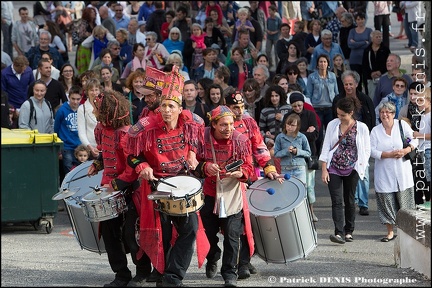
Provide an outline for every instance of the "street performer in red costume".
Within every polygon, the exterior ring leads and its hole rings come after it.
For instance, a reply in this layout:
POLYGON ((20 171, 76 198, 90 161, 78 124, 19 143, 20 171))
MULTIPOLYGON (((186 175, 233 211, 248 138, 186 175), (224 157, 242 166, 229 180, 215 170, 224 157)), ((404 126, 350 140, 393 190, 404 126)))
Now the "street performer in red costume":
POLYGON ((160 112, 159 107, 161 99, 161 94, 164 87, 164 82, 166 73, 157 69, 150 67, 146 67, 146 75, 144 79, 144 85, 141 89, 140 92, 144 94, 144 100, 146 104, 141 113, 139 119, 144 118, 142 117, 152 116, 160 112))
POLYGON ((221 250, 218 246, 218 234, 220 227, 224 235, 221 274, 227 287, 233 287, 237 285, 237 267, 239 259, 240 235, 244 229, 250 240, 250 249, 253 253, 254 245, 246 197, 246 183, 254 173, 250 141, 246 136, 235 130, 234 125, 234 119, 235 115, 227 106, 221 105, 209 112, 210 127, 206 127, 204 136, 205 142, 203 152, 198 155, 202 158, 199 165, 195 171, 197 177, 205 178, 203 189, 205 196, 205 203, 201 211, 201 216, 207 236, 211 246, 207 257, 207 263, 216 263, 221 256, 221 250), (233 171, 227 171, 227 167, 239 160, 243 161, 233 171), (243 227, 243 217, 245 226, 243 227))
POLYGON ((171 216, 155 210, 156 206, 155 202, 148 200, 147 196, 152 193, 152 186, 149 182, 162 178, 184 174, 186 170, 193 169, 197 166, 196 154, 199 146, 203 141, 203 119, 194 117, 188 110, 182 110, 182 92, 185 79, 178 72, 178 67, 174 65, 173 72, 167 73, 164 80, 165 84, 161 97, 160 112, 152 116, 142 118, 134 125, 130 129, 128 133, 128 146, 133 157, 129 156, 128 162, 134 167, 140 178, 147 181, 141 181, 140 194, 140 218, 146 221, 140 221, 139 242, 141 248, 150 258, 156 270, 163 274, 162 281, 156 284, 165 287, 183 286, 182 281, 190 264, 194 250, 193 245, 196 239, 199 267, 207 253, 208 245, 198 213, 190 213, 186 216, 171 216), (172 225, 178 234, 168 256, 167 254, 172 234, 172 225))
POLYGON ((93 112, 98 120, 98 123, 95 129, 95 136, 98 150, 101 151, 100 157, 93 162, 88 171, 88 175, 94 175, 103 169, 103 174, 101 182, 102 187, 112 188, 115 191, 127 191, 124 195, 129 209, 115 218, 100 222, 100 232, 103 238, 110 265, 115 274, 115 279, 110 283, 104 285, 104 287, 117 287, 134 286, 145 281, 151 271, 151 265, 150 260, 145 254, 138 260, 136 255, 139 248, 135 239, 134 227, 136 219, 136 210, 130 194, 140 184, 136 180, 137 176, 134 170, 126 164, 127 155, 124 149, 127 133, 130 127, 130 119, 129 115, 130 107, 130 103, 124 96, 117 92, 111 91, 106 91, 93 98, 92 104, 94 108, 93 112), (136 267, 136 276, 132 279, 131 272, 128 268, 128 263, 126 255, 126 249, 131 252, 132 259, 136 267), (127 181, 118 180, 117 178, 126 179, 127 181))
MULTIPOLYGON (((277 178, 279 182, 283 182, 283 180, 277 172, 275 167, 272 161, 270 153, 260 132, 260 129, 254 118, 245 113, 244 97, 238 90, 236 92, 225 97, 225 103, 236 116, 235 119, 234 126, 237 131, 247 136, 250 140, 255 169, 258 167, 262 168, 264 172, 264 176, 273 180, 277 178)), ((238 273, 239 279, 245 279, 251 276, 249 275, 258 273, 256 269, 250 262, 250 259, 253 254, 253 252, 249 250, 250 242, 248 246, 246 235, 242 233, 241 238, 242 247, 240 253, 240 257, 238 273)), ((249 184, 250 184, 258 179, 255 173, 249 184)))

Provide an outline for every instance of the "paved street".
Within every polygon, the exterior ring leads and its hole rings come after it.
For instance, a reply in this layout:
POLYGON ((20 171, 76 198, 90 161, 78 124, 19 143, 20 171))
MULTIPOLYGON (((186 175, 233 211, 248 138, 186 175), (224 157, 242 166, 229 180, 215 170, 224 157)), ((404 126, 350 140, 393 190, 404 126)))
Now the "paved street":
MULTIPOLYGON (((331 203, 327 187, 322 183, 319 169, 316 175, 316 200, 314 210, 319 220, 316 224, 318 241, 317 246, 306 258, 284 264, 267 263, 257 256, 252 257, 252 262, 260 272, 245 280, 238 280, 238 287, 282 287, 286 286, 319 287, 323 286, 358 287, 370 286, 375 287, 431 287, 431 282, 415 271, 396 267, 394 257, 396 240, 388 243, 379 242, 386 234, 386 227, 379 222, 373 185, 373 160, 371 160, 369 202, 370 216, 360 216, 357 211, 354 242, 341 245, 330 242, 329 235, 333 233, 333 222, 331 216, 331 203)), ((106 253, 100 254, 81 249, 72 232, 71 223, 66 211, 57 212, 52 233, 48 235, 44 229, 36 230, 28 223, 2 224, 1 241, 1 287, 100 287, 113 280, 114 275, 109 266, 106 253)), ((191 287, 212 286, 222 287, 224 282, 219 272, 214 279, 206 279, 205 268, 198 269, 195 254, 183 284, 191 287)), ((411 54, 408 49, 403 48, 407 41, 391 39, 391 51, 401 56, 404 69, 410 72, 411 54)), ((397 35, 400 23, 393 12, 391 18, 393 34, 397 35)), ((29 8, 31 16, 33 1, 15 1, 15 7, 25 6, 29 8)), ((136 274, 129 254, 129 266, 133 274, 136 274)), ((371 16, 369 16, 367 27, 373 27, 371 16)), ((70 61, 74 63, 74 51, 70 55, 70 61)), ((154 287, 155 283, 148 283, 147 287, 154 287)), ((59 201, 64 207, 64 201, 59 201)))

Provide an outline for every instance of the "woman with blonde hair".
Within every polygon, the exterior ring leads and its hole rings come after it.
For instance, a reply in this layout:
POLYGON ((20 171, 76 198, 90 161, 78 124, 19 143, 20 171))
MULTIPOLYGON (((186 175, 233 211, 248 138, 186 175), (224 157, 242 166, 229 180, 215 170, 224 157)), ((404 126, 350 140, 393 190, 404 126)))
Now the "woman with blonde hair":
POLYGON ((112 40, 115 40, 115 38, 105 27, 101 25, 97 25, 93 30, 91 35, 84 40, 81 45, 84 47, 91 49, 91 55, 90 62, 88 68, 89 70, 93 65, 94 60, 98 57, 103 49, 107 48, 108 42, 112 40))
POLYGON ((190 77, 188 72, 187 72, 183 63, 183 58, 180 51, 178 50, 173 50, 169 56, 168 56, 166 65, 171 64, 178 66, 180 69, 179 68, 179 72, 185 79, 185 81, 190 80, 190 77))
POLYGON ((169 31, 168 38, 162 42, 162 45, 167 49, 168 53, 171 53, 175 50, 183 51, 184 45, 184 41, 182 41, 180 29, 176 27, 172 27, 169 31))

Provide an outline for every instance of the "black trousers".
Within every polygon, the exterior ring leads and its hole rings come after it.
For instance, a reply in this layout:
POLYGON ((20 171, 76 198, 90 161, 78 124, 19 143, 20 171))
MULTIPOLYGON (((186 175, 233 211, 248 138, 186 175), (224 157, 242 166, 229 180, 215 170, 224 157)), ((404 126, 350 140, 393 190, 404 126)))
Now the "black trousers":
POLYGON ((166 259, 165 268, 162 285, 168 285, 166 284, 177 285, 181 283, 186 274, 186 272, 190 265, 194 251, 194 245, 198 228, 198 217, 196 213, 191 213, 187 216, 173 216, 160 212, 163 237, 163 242, 166 259), (170 242, 172 238, 172 224, 176 229, 178 236, 173 247, 170 246, 170 242))
POLYGON ((215 198, 207 195, 205 197, 205 203, 200 212, 201 217, 210 245, 210 250, 206 258, 208 262, 217 262, 220 258, 221 254, 221 250, 218 246, 219 238, 217 234, 221 230, 224 236, 222 261, 221 274, 224 280, 233 279, 237 279, 237 272, 239 260, 240 246, 240 236, 243 232, 244 228, 243 219, 243 211, 238 212, 237 214, 231 215, 226 218, 219 218, 219 216, 213 213, 213 210, 215 202, 215 198))
POLYGON ((329 173, 330 179, 328 186, 332 203, 332 216, 335 228, 335 235, 340 235, 343 239, 346 234, 352 234, 355 227, 355 193, 359 177, 357 171, 353 170, 349 176, 340 176, 329 173))
POLYGON ((132 278, 131 272, 128 267, 127 254, 130 250, 133 261, 136 266, 136 271, 137 275, 148 276, 151 271, 151 261, 145 253, 140 259, 136 259, 136 253, 139 248, 135 238, 135 225, 138 215, 133 201, 129 201, 128 206, 128 210, 117 217, 112 219, 100 222, 100 230, 104 241, 109 263, 113 271, 116 275, 115 278, 127 281, 132 278))

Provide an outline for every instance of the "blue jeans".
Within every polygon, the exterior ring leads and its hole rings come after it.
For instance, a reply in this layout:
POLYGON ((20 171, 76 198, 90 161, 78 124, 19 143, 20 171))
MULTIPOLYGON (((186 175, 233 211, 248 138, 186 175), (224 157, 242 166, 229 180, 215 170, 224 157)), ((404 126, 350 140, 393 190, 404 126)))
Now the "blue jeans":
POLYGON ((418 44, 418 32, 417 21, 409 22, 408 21, 408 14, 405 14, 404 21, 405 32, 407 36, 408 40, 408 46, 411 47, 413 47, 412 46, 417 48, 418 44))
POLYGON ((307 195, 309 203, 310 204, 316 203, 314 202, 316 201, 315 194, 315 170, 308 170, 307 168, 306 173, 306 183, 307 195))
POLYGON ((297 178, 301 181, 306 184, 306 166, 289 166, 281 165, 281 174, 283 175, 287 173, 291 176, 293 176, 297 178))
POLYGON ((369 183, 369 169, 366 169, 365 173, 364 178, 363 180, 359 179, 356 189, 355 196, 355 201, 358 205, 359 207, 363 207, 368 208, 368 203, 369 183))
POLYGON ((77 165, 78 163, 78 161, 74 155, 74 150, 62 150, 63 166, 64 171, 65 175, 71 171, 73 166, 77 165))

